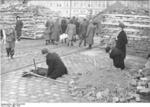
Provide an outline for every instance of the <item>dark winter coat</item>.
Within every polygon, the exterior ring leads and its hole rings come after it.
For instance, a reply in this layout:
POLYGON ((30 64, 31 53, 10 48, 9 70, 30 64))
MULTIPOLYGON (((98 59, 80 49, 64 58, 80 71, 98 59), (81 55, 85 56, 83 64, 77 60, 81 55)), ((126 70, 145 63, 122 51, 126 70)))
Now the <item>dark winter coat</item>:
POLYGON ((128 42, 126 34, 124 31, 125 30, 122 30, 117 37, 116 46, 117 48, 123 52, 123 57, 125 60, 126 54, 126 45, 128 42))
POLYGON ((21 32, 23 27, 23 22, 20 20, 19 19, 16 23, 15 29, 17 34, 17 36, 21 37, 19 36, 21 36, 21 32))
POLYGON ((124 56, 123 52, 119 49, 115 47, 115 48, 112 49, 110 54, 110 58, 114 59, 113 60, 113 63, 116 68, 119 68, 124 69, 125 68, 124 61, 124 56))
POLYGON ((57 41, 59 41, 59 37, 62 31, 61 32, 61 27, 59 23, 59 21, 56 21, 54 24, 53 29, 52 27, 52 32, 51 39, 57 41))
POLYGON ((62 20, 61 25, 62 33, 65 33, 67 28, 67 21, 66 20, 62 20))
POLYGON ((85 38, 86 36, 86 34, 88 25, 89 24, 85 21, 81 23, 80 26, 80 36, 78 37, 82 38, 85 38))
POLYGON ((62 61, 59 56, 55 53, 48 53, 48 55, 46 57, 46 62, 48 66, 48 77, 55 79, 62 76, 62 75, 67 74, 67 69, 62 61))
POLYGON ((79 35, 80 28, 80 24, 77 20, 75 23, 76 27, 76 34, 79 35))

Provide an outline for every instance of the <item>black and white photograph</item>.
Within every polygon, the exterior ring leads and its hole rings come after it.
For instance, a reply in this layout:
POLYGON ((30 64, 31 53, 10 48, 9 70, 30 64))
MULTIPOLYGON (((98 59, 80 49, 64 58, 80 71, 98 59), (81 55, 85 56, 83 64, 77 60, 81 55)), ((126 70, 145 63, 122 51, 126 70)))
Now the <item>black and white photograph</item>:
POLYGON ((0 0, 0 57, 1 65, 0 74, 1 82, 0 80, 1 90, 1 107, 20 107, 27 104, 33 103, 45 103, 49 104, 54 103, 96 103, 100 104, 105 103, 150 103, 150 0, 0 0))

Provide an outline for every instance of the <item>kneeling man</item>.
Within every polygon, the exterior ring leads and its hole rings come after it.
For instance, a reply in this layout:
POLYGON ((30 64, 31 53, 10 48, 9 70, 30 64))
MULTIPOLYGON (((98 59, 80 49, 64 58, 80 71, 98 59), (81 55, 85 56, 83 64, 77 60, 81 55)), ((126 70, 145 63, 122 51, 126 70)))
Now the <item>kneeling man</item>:
POLYGON ((49 51, 46 49, 42 49, 42 53, 46 58, 46 63, 48 66, 48 71, 47 76, 53 79, 55 79, 62 76, 62 75, 67 74, 68 74, 67 68, 65 66, 61 59, 58 55, 59 54, 47 52, 49 51))

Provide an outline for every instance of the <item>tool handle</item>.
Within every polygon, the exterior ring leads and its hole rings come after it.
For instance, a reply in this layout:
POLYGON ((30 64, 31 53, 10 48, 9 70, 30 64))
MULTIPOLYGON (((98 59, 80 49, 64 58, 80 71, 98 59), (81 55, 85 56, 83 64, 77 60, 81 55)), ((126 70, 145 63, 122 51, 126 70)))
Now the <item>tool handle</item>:
POLYGON ((35 59, 33 59, 35 70, 37 70, 36 63, 35 64, 35 59))

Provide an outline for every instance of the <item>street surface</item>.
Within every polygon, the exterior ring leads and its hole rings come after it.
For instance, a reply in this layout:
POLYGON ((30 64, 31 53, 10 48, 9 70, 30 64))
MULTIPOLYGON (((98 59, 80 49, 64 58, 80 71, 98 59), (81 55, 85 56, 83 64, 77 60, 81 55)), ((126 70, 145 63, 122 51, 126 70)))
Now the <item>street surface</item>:
MULTIPOLYGON (((57 44, 59 45, 49 45, 45 46, 43 40, 23 40, 20 42, 16 44, 16 49, 14 59, 9 59, 6 57, 6 53, 4 47, 1 47, 1 53, 2 51, 1 58, 1 86, 2 103, 36 103, 65 102, 85 102, 84 99, 80 98, 75 98, 69 95, 68 90, 68 86, 69 82, 75 79, 77 74, 81 74, 94 71, 94 69, 95 71, 97 66, 102 69, 107 68, 107 69, 112 67, 112 61, 109 57, 108 54, 106 54, 104 50, 97 46, 99 43, 99 38, 95 37, 95 46, 92 50, 88 50, 83 47, 84 46, 78 47, 78 46, 77 42, 73 47, 68 47, 65 45, 57 44), (36 77, 22 77, 22 72, 27 71, 34 69, 33 62, 33 58, 35 58, 35 61, 38 63, 37 66, 47 68, 44 57, 42 57, 41 52, 40 54, 42 48, 48 48, 51 52, 55 52, 59 54, 67 67, 69 73, 70 74, 57 79, 65 83, 59 83, 55 81, 50 80, 36 77)), ((136 69, 142 67, 145 62, 145 59, 139 57, 131 56, 127 56, 126 64, 128 68, 136 69)))

